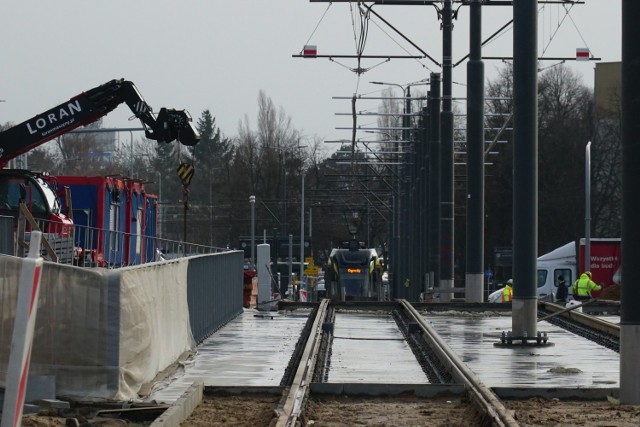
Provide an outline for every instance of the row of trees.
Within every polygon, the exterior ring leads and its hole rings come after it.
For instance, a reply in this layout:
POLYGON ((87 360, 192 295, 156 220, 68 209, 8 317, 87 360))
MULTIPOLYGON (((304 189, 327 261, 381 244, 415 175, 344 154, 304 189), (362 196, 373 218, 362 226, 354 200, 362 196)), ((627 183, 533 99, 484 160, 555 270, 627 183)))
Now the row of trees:
MULTIPOLYGON (((549 69, 540 75, 538 89, 538 231, 539 253, 545 253, 568 242, 585 236, 585 150, 587 143, 591 141, 591 193, 592 237, 619 237, 621 232, 621 178, 619 118, 599 118, 595 115, 593 93, 570 68, 561 65, 549 69)), ((500 138, 508 143, 497 145, 497 154, 487 158, 493 164, 486 169, 486 234, 487 250, 501 246, 510 247, 512 242, 512 207, 513 145, 510 132, 500 138)), ((499 128, 512 111, 512 69, 506 66, 499 76, 487 86, 488 112, 498 114, 487 119, 488 128, 499 128)), ((495 132, 487 134, 487 141, 496 136, 495 132)))
MULTIPOLYGON (((386 152, 395 150, 394 144, 345 143, 331 154, 317 137, 310 137, 294 127, 291 118, 264 93, 260 91, 255 128, 246 115, 239 123, 237 135, 229 138, 222 133, 210 111, 204 111, 196 122, 202 141, 192 147, 129 138, 111 149, 106 157, 104 136, 100 133, 71 133, 29 152, 28 163, 32 170, 47 170, 54 174, 131 176, 146 183, 146 191, 161 195, 161 232, 165 238, 181 240, 186 194, 175 169, 180 163, 187 162, 195 165, 195 175, 188 189, 187 240, 205 245, 237 247, 239 238, 250 234, 250 195, 256 195, 256 226, 258 243, 262 234, 299 237, 302 173, 305 179, 305 229, 312 211, 313 221, 313 242, 315 253, 319 255, 339 241, 349 238, 345 216, 357 211, 362 219, 358 238, 378 247, 385 247, 388 241, 392 194, 395 179, 393 169, 387 165, 361 164, 357 161, 391 160, 386 152)), ((584 231, 584 149, 587 141, 592 141, 592 235, 599 237, 620 236, 621 187, 619 122, 615 119, 597 120, 593 112, 593 94, 568 67, 556 66, 541 74, 539 82, 539 247, 540 254, 582 236, 584 231)), ((497 153, 487 157, 485 211, 485 259, 491 264, 493 248, 512 245, 512 140, 509 131, 499 135, 489 130, 485 140, 506 140, 492 149, 497 153)), ((487 86, 487 128, 500 129, 512 111, 512 71, 506 66, 487 86)), ((465 167, 456 165, 456 257, 459 264, 464 263, 465 229, 465 167)), ((401 127, 402 101, 389 99, 380 108, 386 112, 384 127, 401 127)), ((411 110, 421 111, 424 95, 419 92, 411 110)), ((402 139, 390 132, 379 137, 383 140, 402 139)))
MULTIPOLYGON (((620 110, 595 113, 593 93, 570 68, 560 65, 551 68, 540 74, 538 90, 538 251, 542 254, 585 235, 585 147, 591 140, 591 231, 593 237, 619 237, 621 232, 621 177, 620 110)), ((485 181, 485 260, 488 268, 494 263, 494 249, 512 247, 513 156, 512 121, 513 76, 511 66, 505 66, 486 88, 485 120, 487 148, 491 146, 491 153, 486 156, 485 181)), ((455 179, 455 255, 458 274, 463 277, 464 272, 466 237, 466 159, 464 154, 456 154, 455 179)), ((402 126, 400 114, 403 109, 401 102, 391 99, 381 103, 380 111, 386 114, 377 121, 380 127, 394 128, 402 126)), ((466 153, 465 118, 454 110, 456 118, 454 137, 455 152, 466 153)), ((402 139, 400 132, 396 131, 380 137, 391 140, 402 139)), ((423 104, 423 100, 412 101, 411 111, 419 111, 423 104)), ((611 93, 611 105, 619 105, 619 94, 611 93)), ((386 151, 397 151, 397 145, 387 144, 386 151)))

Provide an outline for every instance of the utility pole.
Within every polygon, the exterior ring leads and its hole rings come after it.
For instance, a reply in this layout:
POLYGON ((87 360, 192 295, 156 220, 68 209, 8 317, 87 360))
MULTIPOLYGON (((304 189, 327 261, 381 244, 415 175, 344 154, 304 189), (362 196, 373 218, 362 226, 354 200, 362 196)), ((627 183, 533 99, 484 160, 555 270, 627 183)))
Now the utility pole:
MULTIPOLYGON (((636 184, 640 179, 640 171, 637 167, 637 160, 640 155, 640 142, 637 137, 640 132, 640 123, 638 119, 640 107, 636 100, 640 97, 640 85, 638 79, 640 71, 640 46, 637 42, 640 32, 638 24, 640 17, 640 3, 636 0, 622 0, 622 156, 623 196, 622 263, 625 277, 633 278, 640 273, 640 263, 637 262, 640 251, 640 223, 635 220, 640 204, 636 191, 636 184)), ((620 346, 620 403, 625 404, 640 404, 640 366, 637 362, 637 357, 640 346, 640 311, 637 307, 640 296, 640 288, 631 281, 621 287, 620 346)))
POLYGON ((428 226, 429 232, 429 269, 430 281, 433 285, 436 295, 440 287, 439 278, 440 254, 440 209, 441 205, 440 200, 441 194, 440 187, 441 141, 440 137, 441 127, 441 78, 439 73, 431 73, 430 82, 430 127, 429 156, 429 182, 428 180, 429 204, 428 226))
POLYGON ((467 67, 467 204, 466 241, 466 263, 465 294, 466 302, 483 302, 484 292, 483 272, 484 268, 484 140, 484 65, 482 60, 481 33, 482 25, 481 0, 471 0, 470 9, 470 32, 469 36, 470 54, 467 67))
MULTIPOLYGON (((420 183, 419 188, 420 212, 429 212, 429 195, 428 191, 429 185, 429 156, 428 152, 430 129, 430 94, 428 91, 427 98, 427 106, 423 107, 421 113, 420 137, 416 138, 415 146, 418 153, 420 166, 420 183)), ((421 292, 426 293, 433 285, 430 280, 429 269, 429 225, 428 221, 421 217, 419 220, 418 229, 420 238, 419 257, 420 264, 419 269, 421 276, 421 281, 422 285, 421 292)))
POLYGON ((304 168, 302 168, 301 175, 301 202, 300 225, 300 284, 302 287, 302 282, 304 267, 304 200, 305 196, 304 185, 304 168))
POLYGON ((514 336, 537 336, 537 248, 538 220, 537 216, 538 172, 537 67, 537 0, 518 0, 513 4, 513 58, 513 152, 513 278, 514 279, 512 325, 514 336))
POLYGON ((437 281, 439 279, 440 288, 445 292, 441 295, 442 302, 448 302, 454 294, 450 293, 454 287, 454 165, 452 93, 452 41, 453 21, 452 0, 445 0, 442 12, 443 50, 442 67, 442 101, 441 124, 441 170, 440 249, 441 255, 439 276, 435 276, 437 281))

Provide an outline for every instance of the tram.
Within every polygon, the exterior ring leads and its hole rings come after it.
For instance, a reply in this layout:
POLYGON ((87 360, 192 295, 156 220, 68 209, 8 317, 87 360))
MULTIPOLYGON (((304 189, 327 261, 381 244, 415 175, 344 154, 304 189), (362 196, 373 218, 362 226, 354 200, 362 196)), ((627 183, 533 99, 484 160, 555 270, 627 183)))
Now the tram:
POLYGON ((335 248, 331 251, 328 262, 328 268, 325 272, 325 282, 327 297, 335 301, 363 301, 370 300, 381 301, 383 297, 382 276, 382 267, 376 250, 371 248, 361 248, 359 242, 351 241, 347 243, 348 247, 335 248))

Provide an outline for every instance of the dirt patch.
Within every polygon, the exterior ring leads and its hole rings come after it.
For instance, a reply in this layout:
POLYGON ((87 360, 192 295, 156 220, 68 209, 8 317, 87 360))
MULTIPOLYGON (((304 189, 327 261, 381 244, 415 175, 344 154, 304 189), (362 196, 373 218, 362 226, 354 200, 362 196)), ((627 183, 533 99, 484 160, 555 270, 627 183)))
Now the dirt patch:
POLYGON ((22 427, 61 427, 77 425, 83 426, 116 427, 142 427, 149 426, 152 421, 135 421, 119 418, 108 418, 100 417, 91 419, 87 419, 81 416, 66 416, 53 413, 49 414, 44 413, 24 415, 22 418, 22 427))
POLYGON ((29 415, 23 416, 22 421, 22 427, 51 427, 66 426, 66 419, 55 416, 37 415, 33 415, 29 415))
POLYGON ((280 395, 256 394, 226 395, 218 394, 205 394, 202 401, 185 421, 181 423, 181 427, 208 427, 212 426, 249 427, 268 426, 275 417, 275 410, 280 399, 280 395))
POLYGON ((391 426, 419 426, 452 427, 480 425, 480 418, 471 403, 458 397, 430 399, 412 396, 373 397, 334 396, 330 397, 311 397, 308 402, 304 416, 305 426, 324 427, 331 427, 359 425, 386 427, 391 426))
POLYGON ((614 284, 605 288, 600 294, 598 297, 600 299, 618 301, 620 301, 621 290, 619 285, 614 284))
MULTIPOLYGON (((312 396, 309 400, 302 418, 303 426, 326 427, 337 427, 360 425, 385 427, 394 425, 413 426, 454 427, 482 425, 481 418, 467 398, 455 397, 430 399, 411 395, 388 397, 340 396, 312 396)), ((524 400, 506 400, 502 402, 522 427, 555 426, 610 427, 640 427, 640 405, 620 405, 613 399, 596 401, 532 398, 524 400)), ((182 427, 228 426, 235 427, 255 427, 274 425, 275 411, 281 396, 265 394, 217 395, 205 394, 202 401, 190 416, 182 423, 182 427)), ((134 421, 125 419, 101 418, 86 419, 79 415, 71 416, 54 411, 44 411, 39 414, 23 416, 22 425, 26 427, 62 427, 67 425, 67 418, 76 418, 78 425, 108 427, 124 426, 129 427, 150 426, 150 421, 134 421)))
POLYGON ((508 400, 503 402, 508 409, 514 411, 514 417, 522 427, 535 426, 572 426, 595 427, 636 427, 640 425, 640 405, 620 405, 609 400, 595 401, 582 401, 535 398, 524 400, 508 400))

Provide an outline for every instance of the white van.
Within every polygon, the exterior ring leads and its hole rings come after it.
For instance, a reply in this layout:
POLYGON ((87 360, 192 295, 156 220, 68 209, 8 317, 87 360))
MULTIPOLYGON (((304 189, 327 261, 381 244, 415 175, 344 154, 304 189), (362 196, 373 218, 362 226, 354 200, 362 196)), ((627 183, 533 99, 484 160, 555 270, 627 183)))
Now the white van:
MULTIPOLYGON (((577 278, 576 275, 576 257, 575 250, 576 246, 575 242, 571 242, 537 258, 537 294, 539 299, 553 302, 557 291, 558 279, 562 276, 568 289, 568 296, 567 301, 572 300, 573 296, 571 286, 577 278)), ((488 302, 501 302, 501 295, 504 288, 500 288, 489 295, 488 302)))
POLYGON ((578 279, 576 271, 576 246, 575 242, 570 242, 548 253, 541 256, 537 259, 537 279, 538 295, 541 300, 554 301, 554 296, 557 291, 559 277, 563 277, 566 284, 569 288, 567 301, 572 300, 573 298, 572 284, 578 279))

